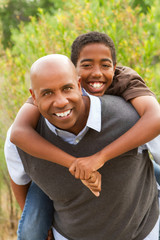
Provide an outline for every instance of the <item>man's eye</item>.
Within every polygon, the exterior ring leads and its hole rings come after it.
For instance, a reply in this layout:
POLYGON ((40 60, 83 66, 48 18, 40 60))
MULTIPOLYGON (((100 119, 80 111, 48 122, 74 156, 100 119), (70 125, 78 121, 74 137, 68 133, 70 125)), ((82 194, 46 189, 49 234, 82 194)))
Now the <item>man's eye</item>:
POLYGON ((51 90, 50 92, 46 92, 42 95, 44 96, 48 96, 52 94, 51 90))
POLYGON ((71 87, 67 87, 63 89, 65 90, 63 91, 69 91, 73 88, 71 87))

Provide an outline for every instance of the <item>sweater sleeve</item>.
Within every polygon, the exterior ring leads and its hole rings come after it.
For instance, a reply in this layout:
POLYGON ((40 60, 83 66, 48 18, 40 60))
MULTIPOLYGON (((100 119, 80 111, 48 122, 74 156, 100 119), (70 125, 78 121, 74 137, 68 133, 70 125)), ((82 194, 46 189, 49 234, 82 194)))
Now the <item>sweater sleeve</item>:
POLYGON ((132 69, 128 67, 123 67, 120 66, 116 67, 115 73, 112 84, 111 85, 106 92, 106 94, 117 95, 122 97, 127 101, 140 96, 153 96, 155 97, 154 93, 147 87, 144 81, 138 73, 132 69))

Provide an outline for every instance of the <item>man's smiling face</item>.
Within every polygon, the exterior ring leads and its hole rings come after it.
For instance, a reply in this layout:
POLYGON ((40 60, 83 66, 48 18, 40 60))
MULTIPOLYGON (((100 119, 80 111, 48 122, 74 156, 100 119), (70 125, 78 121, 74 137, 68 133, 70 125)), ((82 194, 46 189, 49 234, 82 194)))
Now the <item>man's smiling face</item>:
POLYGON ((100 96, 102 96, 111 84, 113 79, 115 68, 113 64, 111 53, 110 49, 108 47, 101 43, 91 43, 83 47, 80 53, 77 63, 77 72, 78 74, 81 78, 81 84, 84 89, 88 92, 93 95, 100 96))
POLYGON ((41 114, 50 122, 57 127, 71 132, 76 133, 80 117, 80 114, 83 108, 83 99, 82 101, 80 82, 78 82, 78 78, 75 70, 73 66, 68 62, 62 61, 63 59, 54 61, 50 60, 40 62, 36 71, 31 71, 32 84, 32 88, 31 92, 37 106, 41 114))

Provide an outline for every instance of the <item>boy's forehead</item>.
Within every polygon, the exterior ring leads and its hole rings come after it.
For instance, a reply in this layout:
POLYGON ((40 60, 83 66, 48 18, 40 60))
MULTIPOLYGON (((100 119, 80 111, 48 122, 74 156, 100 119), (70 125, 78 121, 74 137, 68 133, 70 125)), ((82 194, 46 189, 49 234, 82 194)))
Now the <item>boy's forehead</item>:
POLYGON ((79 56, 78 61, 83 59, 85 60, 90 59, 90 60, 92 59, 96 59, 100 58, 104 59, 108 59, 108 57, 112 59, 111 51, 109 47, 102 43, 92 43, 85 45, 81 50, 79 56))

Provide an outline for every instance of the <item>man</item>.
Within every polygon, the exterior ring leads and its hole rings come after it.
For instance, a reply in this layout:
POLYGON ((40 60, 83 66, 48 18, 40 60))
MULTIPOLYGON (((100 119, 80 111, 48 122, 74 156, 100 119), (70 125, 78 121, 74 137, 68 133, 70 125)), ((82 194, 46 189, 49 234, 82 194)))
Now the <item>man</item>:
MULTIPOLYGON (((144 239, 149 234, 153 240, 158 239, 158 231, 156 222, 158 218, 158 203, 156 183, 155 183, 152 165, 147 152, 137 153, 137 148, 131 151, 107 162, 100 170, 103 179, 102 184, 102 192, 99 198, 95 198, 81 183, 80 181, 73 178, 64 167, 48 162, 34 158, 18 149, 19 154, 24 166, 26 172, 31 178, 37 184, 48 194, 53 201, 55 210, 53 226, 54 230, 55 239, 71 239, 82 240, 107 239, 111 240, 116 238, 126 240, 130 239, 139 240, 144 239), (57 238, 57 234, 60 234, 60 238, 57 238), (96 216, 96 223, 94 219, 96 216)), ((75 69, 67 57, 60 55, 50 55, 40 59, 34 63, 31 69, 31 73, 32 87, 31 91, 34 101, 42 115, 37 130, 41 135, 68 153, 78 157, 88 156, 97 152, 125 132, 138 120, 138 116, 132 107, 121 99, 116 97, 106 96, 101 98, 101 105, 99 98, 93 97, 81 96, 80 82, 77 83, 77 79, 75 69), (78 145, 75 145, 71 142, 67 143, 74 135, 78 145), (98 118, 96 124, 93 119, 98 118), (101 117, 101 106, 103 111, 101 117), (102 116, 102 127, 100 119, 102 116), (59 136, 55 135, 60 132, 59 136)), ((15 189, 18 187, 14 184, 15 189)))

